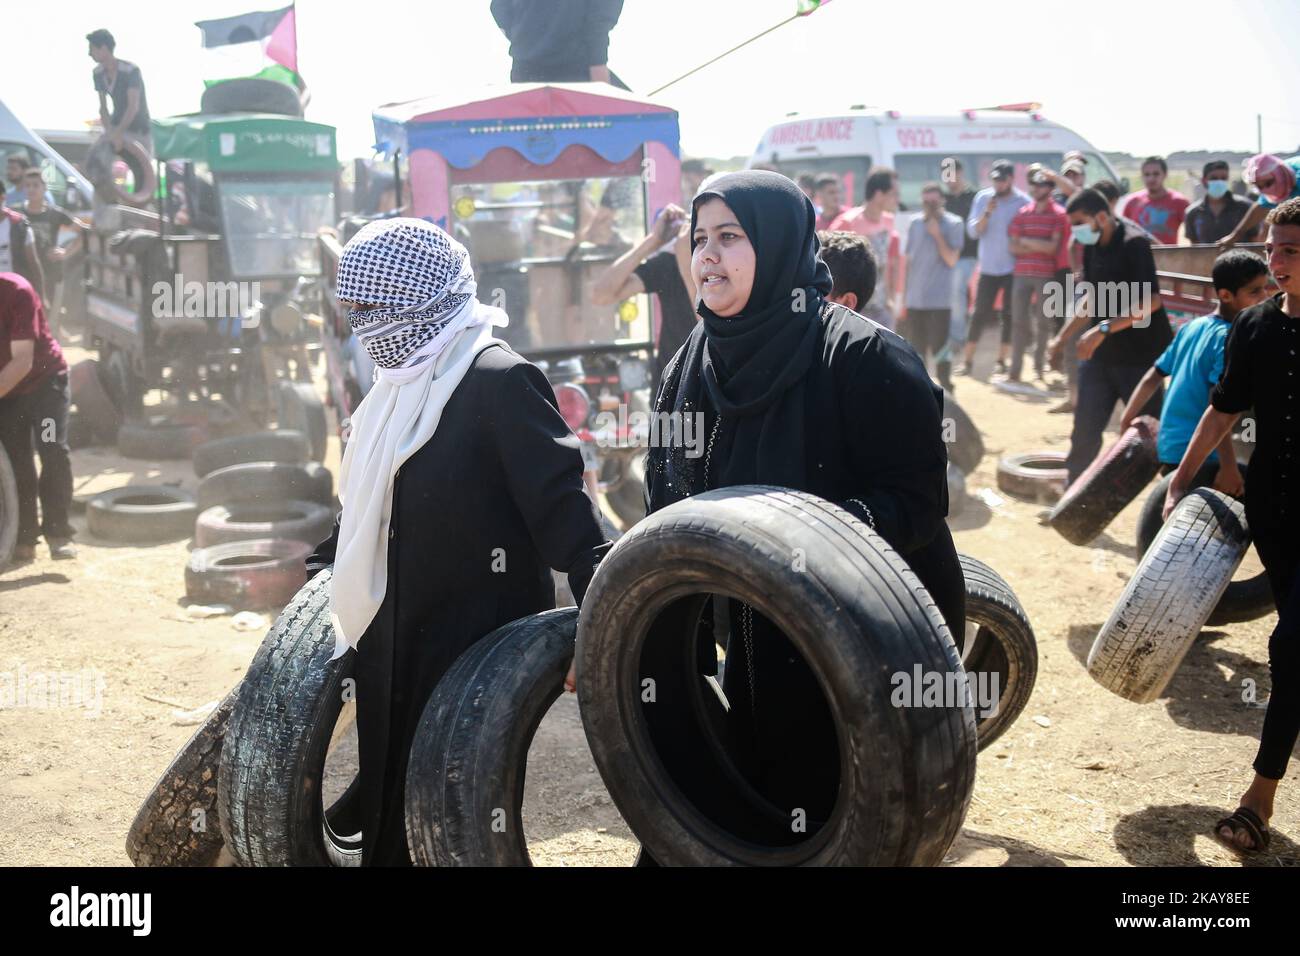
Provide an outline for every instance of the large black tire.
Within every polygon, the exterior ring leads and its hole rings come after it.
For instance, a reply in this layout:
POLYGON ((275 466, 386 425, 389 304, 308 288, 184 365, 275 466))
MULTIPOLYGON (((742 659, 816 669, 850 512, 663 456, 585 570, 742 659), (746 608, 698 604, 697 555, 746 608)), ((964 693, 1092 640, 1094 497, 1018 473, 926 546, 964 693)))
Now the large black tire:
POLYGON ((279 616, 250 665, 231 716, 220 761, 218 804, 223 840, 237 863, 247 866, 359 866, 361 851, 359 827, 340 825, 342 804, 352 808, 355 784, 327 812, 322 805, 322 780, 327 752, 351 683, 355 654, 350 650, 333 662, 334 634, 329 618, 330 569, 314 576, 279 616))
POLYGON ((291 499, 272 503, 238 503, 231 505, 216 505, 199 513, 194 526, 195 546, 206 548, 234 542, 261 539, 282 539, 304 542, 314 547, 329 538, 333 529, 334 515, 331 508, 312 502, 291 499))
POLYGON ((1064 453, 1052 451, 1039 451, 1005 456, 999 461, 996 478, 999 489, 1015 497, 1032 502, 1046 503, 1056 501, 1067 478, 1064 453))
POLYGON ((957 402, 951 393, 944 391, 943 421, 944 435, 947 446, 949 461, 954 464, 965 474, 969 474, 977 468, 985 453, 985 449, 981 434, 973 422, 957 402))
POLYGON ((585 732, 601 776, 620 812, 651 855, 663 864, 819 865, 824 864, 938 865, 960 828, 973 787, 976 745, 973 711, 966 699, 946 707, 893 706, 890 675, 911 675, 915 666, 946 681, 962 676, 957 649, 930 595, 903 560, 880 537, 845 511, 812 495, 764 486, 737 486, 682 500, 650 516, 624 535, 598 567, 581 611, 577 649, 578 690, 585 732), (699 660, 693 629, 653 627, 657 619, 706 592, 747 603, 782 631, 816 676, 837 729, 840 772, 838 795, 824 823, 804 838, 792 837, 791 810, 768 805, 718 746, 708 715, 692 705, 706 680, 690 662, 699 660), (653 740, 658 722, 667 719, 684 732, 674 737, 699 747, 700 776, 690 781, 695 793, 728 808, 725 823, 703 813, 666 764, 691 755, 660 751, 653 740), (657 703, 642 705, 644 656, 652 656, 657 703))
POLYGON ((965 580, 967 636, 962 664, 976 687, 987 686, 995 690, 996 710, 988 716, 977 706, 975 716, 979 750, 984 749, 1012 725, 1028 703, 1036 680, 1038 655, 1035 636, 1026 614, 1009 585, 989 565, 963 554, 958 554, 965 580), (992 683, 994 674, 997 680, 996 689, 992 683))
POLYGON ((231 465, 211 472, 201 479, 196 494, 199 509, 205 510, 216 505, 231 505, 239 503, 271 504, 291 499, 310 501, 327 506, 332 506, 334 498, 332 474, 325 467, 315 462, 303 464, 267 461, 231 465))
POLYGON ((148 460, 182 460, 190 458, 196 447, 204 442, 207 436, 206 430, 200 426, 171 422, 164 416, 155 416, 146 420, 125 422, 118 430, 117 445, 119 453, 128 458, 148 460))
POLYGON ((645 497, 645 471, 647 455, 643 453, 628 459, 624 478, 605 494, 605 499, 624 529, 630 528, 646 515, 645 497))
POLYGON ((310 460, 310 448, 307 440, 302 433, 290 430, 274 430, 254 433, 209 441, 195 449, 193 459, 195 474, 201 478, 218 469, 236 464, 264 461, 295 463, 304 463, 310 460))
POLYGON ((1103 451, 1067 490, 1054 507, 1049 517, 1049 525, 1074 545, 1085 545, 1095 539, 1126 506, 1133 501, 1158 473, 1159 465, 1156 443, 1159 425, 1157 419, 1142 415, 1111 447, 1103 451))
POLYGON ((104 385, 103 371, 96 359, 86 359, 73 365, 69 371, 70 399, 77 413, 69 419, 69 441, 75 448, 110 442, 115 439, 122 424, 122 415, 104 385), (80 444, 73 444, 73 420, 79 420, 80 444))
POLYGON ((308 438, 311 458, 320 463, 326 457, 328 428, 324 406, 313 384, 282 381, 279 386, 278 397, 278 428, 298 431, 308 438))
POLYGON ((179 540, 190 536, 199 510, 189 492, 169 486, 129 485, 102 493, 91 498, 86 507, 88 529, 93 536, 112 541, 143 544, 179 540))
MULTIPOLYGON (((1265 571, 1251 577, 1230 582, 1221 599, 1205 624, 1212 627, 1255 620, 1272 613, 1277 607, 1265 571)), ((1137 524, 1137 549, 1139 556, 1145 555, 1161 529, 1164 502, 1173 477, 1171 472, 1156 484, 1145 501, 1137 524)), ((1194 476, 1192 487, 1210 487, 1217 472, 1218 465, 1208 463, 1194 476)), ((1243 476, 1248 472, 1248 465, 1238 464, 1243 476)))
POLYGON ((519 619, 492 632, 467 650, 442 678, 426 706, 412 746, 406 779, 406 826, 413 862, 429 866, 531 866, 522 824, 522 807, 528 751, 539 724, 563 691, 563 681, 573 655, 578 613, 573 607, 519 619))
POLYGON ((207 87, 201 96, 200 112, 207 114, 223 114, 241 112, 278 114, 299 118, 303 117, 303 106, 300 93, 285 83, 253 77, 224 80, 207 87))
POLYGON ((1218 602, 1249 547, 1249 532, 1242 503, 1210 488, 1197 488, 1181 501, 1144 556, 1110 616, 1097 635, 1087 661, 1089 673, 1098 683, 1120 696, 1141 704, 1158 699, 1218 602))
POLYGON ((19 517, 18 508, 18 498, 15 478, 9 458, 4 448, 0 446, 0 570, 4 569, 10 561, 16 544, 19 517))
POLYGON ((187 598, 198 603, 210 605, 226 604, 238 609, 283 608, 307 581, 305 560, 314 550, 313 545, 294 540, 254 539, 218 545, 209 548, 199 547, 191 551, 185 574, 187 598))
POLYGON ((174 758, 139 809, 127 836, 126 851, 134 866, 214 866, 222 846, 222 836, 218 816, 217 785, 221 751, 228 721, 238 693, 237 687, 229 693, 174 758))

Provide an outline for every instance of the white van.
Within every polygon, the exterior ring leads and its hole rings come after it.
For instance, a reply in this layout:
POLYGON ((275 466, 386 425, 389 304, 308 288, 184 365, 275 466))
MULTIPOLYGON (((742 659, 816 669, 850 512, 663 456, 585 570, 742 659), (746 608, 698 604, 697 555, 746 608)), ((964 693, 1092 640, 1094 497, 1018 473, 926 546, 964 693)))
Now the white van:
MULTIPOLYGON (((1026 189, 1025 168, 1035 162, 1059 169, 1066 151, 1079 150, 1087 157, 1086 180, 1112 179, 1126 193, 1127 186, 1097 149, 1073 131, 1047 120, 1036 109, 1036 103, 991 110, 973 110, 951 115, 906 115, 894 110, 885 111, 854 108, 842 113, 804 116, 796 114, 766 130, 748 162, 750 167, 768 167, 794 178, 803 173, 836 173, 843 181, 846 207, 862 204, 867 173, 874 166, 891 166, 899 175, 901 209, 919 211, 921 187, 928 181, 942 181, 941 161, 950 155, 961 159, 966 180, 977 190, 991 184, 987 176, 993 161, 1004 158, 1016 163, 1016 186, 1026 189)), ((905 222, 910 216, 899 216, 900 236, 905 236, 905 222)))
MULTIPOLYGON (((32 165, 40 169, 56 203, 84 220, 92 208, 93 187, 85 176, 23 122, 0 100, 0 162, 11 154, 25 154, 32 165)), ((6 191, 10 188, 6 181, 4 187, 6 191)))

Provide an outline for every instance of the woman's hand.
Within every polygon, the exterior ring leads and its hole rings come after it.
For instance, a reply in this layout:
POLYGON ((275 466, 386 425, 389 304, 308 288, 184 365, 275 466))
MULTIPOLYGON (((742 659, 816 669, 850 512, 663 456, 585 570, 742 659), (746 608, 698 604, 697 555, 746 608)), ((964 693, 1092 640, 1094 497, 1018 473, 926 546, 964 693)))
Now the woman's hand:
POLYGON ((571 661, 564 683, 565 691, 571 693, 576 693, 576 657, 571 661))

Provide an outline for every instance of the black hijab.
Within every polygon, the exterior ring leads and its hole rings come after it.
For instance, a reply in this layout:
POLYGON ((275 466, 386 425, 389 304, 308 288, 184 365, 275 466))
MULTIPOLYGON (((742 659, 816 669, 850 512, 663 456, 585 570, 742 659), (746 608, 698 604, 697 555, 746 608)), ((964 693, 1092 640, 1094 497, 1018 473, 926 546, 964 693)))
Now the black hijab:
POLYGON ((669 495, 655 507, 710 488, 758 482, 801 489, 804 481, 804 380, 821 347, 820 316, 833 282, 828 268, 820 258, 813 206, 793 181, 772 171, 746 171, 719 176, 693 199, 692 236, 701 204, 718 197, 732 210, 755 251, 755 276, 749 300, 738 314, 724 319, 697 300, 697 311, 702 319, 678 357, 675 381, 666 384, 661 409, 689 414, 710 408, 721 420, 709 456, 707 484, 703 456, 692 461, 679 453, 668 455, 668 472, 685 472, 668 478, 669 495))

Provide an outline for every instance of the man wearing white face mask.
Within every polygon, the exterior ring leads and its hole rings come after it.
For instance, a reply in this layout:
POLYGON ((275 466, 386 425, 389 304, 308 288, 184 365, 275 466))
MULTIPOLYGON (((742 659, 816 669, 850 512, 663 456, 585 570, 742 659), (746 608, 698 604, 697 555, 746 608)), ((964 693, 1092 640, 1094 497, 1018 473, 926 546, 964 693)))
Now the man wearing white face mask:
MULTIPOLYGON (((1074 239, 1084 247, 1083 280, 1086 293, 1076 306, 1075 315, 1048 345, 1052 365, 1058 365, 1065 343, 1082 330, 1076 348, 1079 359, 1078 394, 1069 454, 1066 463, 1069 484, 1074 482, 1101 450, 1103 433, 1117 403, 1126 402, 1146 372, 1172 340, 1171 327, 1160 297, 1150 237, 1133 223, 1115 216, 1103 194, 1089 187, 1072 197, 1066 209, 1074 239)), ((1159 415, 1160 394, 1156 394, 1143 412, 1159 415)))
MULTIPOLYGON (((1201 182, 1207 192, 1203 198, 1188 208, 1184 224, 1184 233, 1190 243, 1215 243, 1231 233, 1252 208, 1252 204, 1232 194, 1230 187, 1230 166, 1224 159, 1205 163, 1201 182)), ((1253 228, 1244 233, 1240 241, 1253 242, 1257 231, 1253 228)))

